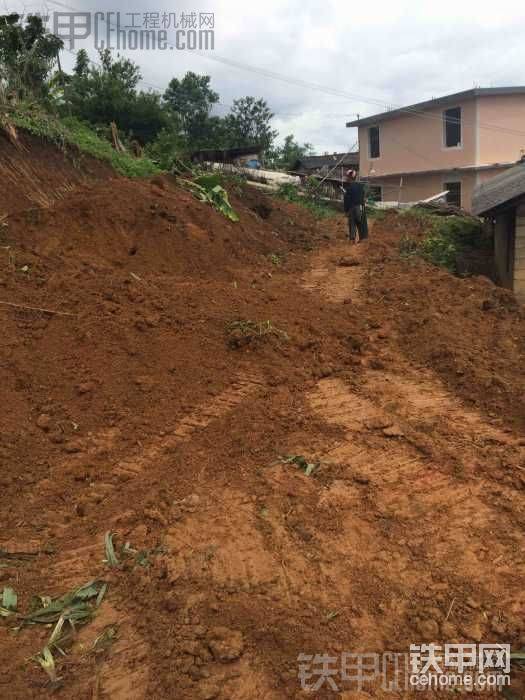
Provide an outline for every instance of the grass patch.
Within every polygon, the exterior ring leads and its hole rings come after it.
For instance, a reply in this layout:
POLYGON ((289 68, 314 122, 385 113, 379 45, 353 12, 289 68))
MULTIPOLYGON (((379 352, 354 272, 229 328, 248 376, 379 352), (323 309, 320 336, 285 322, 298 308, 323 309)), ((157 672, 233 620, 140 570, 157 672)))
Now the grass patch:
POLYGON ((68 147, 75 147, 81 152, 108 163, 120 174, 131 178, 146 177, 163 171, 148 158, 136 158, 127 153, 119 153, 112 146, 110 142, 98 134, 90 127, 76 119, 71 117, 60 119, 32 105, 19 105, 16 110, 11 110, 3 116, 5 120, 37 137, 50 141, 66 151, 68 147))
POLYGON ((272 265, 276 266, 277 267, 281 267, 284 263, 284 256, 281 254, 277 253, 273 253, 268 256, 268 258, 272 265))
POLYGON ((400 256, 407 259, 419 254, 419 243, 409 236, 403 235, 399 243, 399 250, 400 256))
POLYGON ((366 204, 366 213, 368 219, 372 219, 376 221, 382 221, 386 218, 387 214, 387 210, 377 207, 373 200, 368 200, 366 204))
POLYGON ((457 273, 458 256, 470 249, 487 249, 490 245, 490 241, 484 234, 481 222, 474 217, 458 216, 445 217, 436 215, 419 208, 414 207, 398 213, 401 218, 407 220, 420 226, 425 235, 420 241, 406 235, 402 237, 399 244, 400 255, 406 259, 416 255, 437 266, 442 267, 453 273, 457 273))
POLYGON ((289 202, 303 206, 308 209, 318 218, 326 218, 331 217, 337 214, 335 210, 324 203, 314 186, 318 185, 315 179, 313 183, 308 182, 303 190, 296 185, 289 183, 283 184, 278 188, 277 196, 289 202))
POLYGON ((282 340, 288 340, 288 336, 285 331, 275 327, 270 320, 264 321, 256 321, 240 319, 230 322, 227 327, 227 331, 228 345, 232 348, 239 348, 245 346, 262 339, 268 339, 272 337, 282 340))

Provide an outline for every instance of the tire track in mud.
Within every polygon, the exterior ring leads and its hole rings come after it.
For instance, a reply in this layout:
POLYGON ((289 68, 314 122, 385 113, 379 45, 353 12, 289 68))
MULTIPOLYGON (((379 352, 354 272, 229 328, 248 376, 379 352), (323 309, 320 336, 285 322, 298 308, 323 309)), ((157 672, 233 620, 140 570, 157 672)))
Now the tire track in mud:
MULTIPOLYGON (((385 639, 407 639, 412 625, 426 641, 442 641, 461 636, 473 642, 480 635, 502 635, 497 623, 477 608, 463 607, 449 618, 444 612, 456 594, 463 599, 472 594, 497 606, 504 598, 525 612, 522 592, 525 581, 520 524, 525 518, 525 504, 521 493, 490 478, 491 461, 506 455, 514 464, 525 463, 523 440, 460 401, 428 370, 413 367, 396 352, 396 372, 364 370, 359 389, 352 389, 339 379, 322 379, 308 397, 312 410, 322 419, 345 430, 345 439, 326 445, 320 456, 322 463, 339 465, 338 477, 319 498, 319 505, 334 506, 343 510, 341 531, 328 537, 317 532, 324 556, 323 571, 340 594, 341 605, 357 601, 363 623, 361 630, 360 648, 380 648, 385 639), (421 617, 413 608, 414 602, 427 594, 441 601, 440 609, 429 601, 421 617), (341 585, 341 561, 347 561, 347 585, 341 585), (458 474, 451 472, 448 457, 457 462, 458 474), (379 617, 370 598, 371 594, 383 611, 379 617)), ((361 265, 364 249, 337 247, 347 260, 343 265, 333 252, 322 251, 302 281, 304 289, 315 290, 334 303, 363 301, 362 290, 366 282, 366 270, 361 265)))
MULTIPOLYGON (((401 592, 405 602, 417 595, 422 586, 431 591, 444 580, 475 590, 478 595, 500 599, 519 589, 519 585, 509 585, 509 576, 514 572, 523 586, 525 570, 520 553, 521 534, 512 517, 506 517, 491 500, 491 483, 480 476, 468 481, 447 473, 433 458, 424 457, 404 437, 404 431, 430 417, 445 417, 446 434, 442 437, 463 443, 466 436, 475 445, 477 435, 513 446, 514 438, 485 422, 478 413, 466 409, 437 382, 433 385, 427 376, 420 384, 418 377, 387 378, 396 391, 386 393, 380 390, 386 379, 371 372, 365 379, 362 395, 354 393, 340 380, 322 379, 310 397, 312 409, 329 422, 346 429, 346 439, 327 447, 323 460, 345 465, 348 477, 362 485, 361 490, 375 522, 363 522, 362 511, 353 484, 350 488, 349 508, 342 533, 331 539, 331 546, 343 557, 351 557, 382 578, 382 592, 390 591, 386 597, 394 598, 401 592), (378 523, 387 524, 388 537, 378 523)), ((366 600, 366 588, 370 581, 369 577, 363 579, 353 592, 366 600)), ((523 498, 509 491, 505 494, 523 512, 523 498)), ((383 618, 380 624, 392 633, 396 622, 383 618)), ((410 610, 402 605, 396 609, 397 622, 410 610)), ((476 624, 483 625, 486 621, 478 620, 476 624)))
MULTIPOLYGON (((95 499, 113 498, 118 492, 118 484, 123 476, 128 480, 153 471, 165 453, 188 441, 197 433, 204 431, 213 422, 220 419, 238 407, 265 384, 257 373, 241 373, 230 386, 211 400, 203 403, 181 418, 169 434, 145 447, 139 455, 123 459, 107 475, 118 478, 114 481, 99 481, 91 491, 91 497, 95 499)), ((86 647, 105 626, 118 623, 120 634, 112 646, 110 658, 98 666, 96 683, 101 696, 119 700, 141 700, 147 696, 150 671, 144 661, 150 653, 148 645, 135 628, 128 614, 117 611, 110 603, 104 602, 94 621, 80 632, 79 641, 86 647)), ((48 524, 60 538, 70 532, 69 514, 72 504, 65 504, 54 488, 54 474, 62 473, 66 466, 69 472, 81 469, 87 458, 103 454, 110 454, 116 447, 119 436, 119 430, 111 428, 85 439, 85 448, 78 454, 73 454, 53 466, 42 494, 36 494, 36 498, 50 499, 61 504, 50 516, 48 524)), ((72 540, 60 549, 60 556, 46 567, 51 581, 60 580, 60 590, 69 590, 92 578, 94 570, 100 570, 104 552, 103 531, 94 537, 90 535, 88 544, 79 544, 78 540, 72 540)), ((243 548, 232 540, 230 549, 222 559, 218 558, 213 567, 224 585, 232 585, 232 581, 248 576, 249 580, 257 582, 257 561, 260 542, 256 540, 243 548)), ((242 507, 233 502, 229 502, 233 512, 239 513, 237 534, 242 541, 242 507)), ((24 549, 13 541, 8 545, 11 550, 24 549)), ((171 572, 175 570, 180 560, 176 557, 171 572)), ((260 682, 254 677, 254 688, 260 682)))
MULTIPOLYGON (((480 445, 495 444, 514 451, 516 439, 461 403, 432 374, 401 363, 400 374, 365 370, 360 391, 352 390, 338 379, 322 379, 308 397, 313 412, 328 423, 344 428, 345 438, 320 449, 321 464, 338 465, 337 476, 333 481, 307 477, 288 467, 275 467, 264 472, 268 488, 264 508, 243 491, 226 491, 222 499, 205 499, 194 512, 188 513, 166 532, 166 544, 175 554, 167 564, 172 585, 193 586, 202 590, 229 592, 231 606, 242 592, 262 595, 270 608, 284 611, 306 607, 319 612, 340 611, 352 627, 351 648, 381 650, 395 640, 400 646, 418 641, 445 641, 460 637, 473 641, 481 630, 490 637, 495 627, 479 606, 469 610, 462 600, 470 595, 492 602, 507 598, 523 584, 518 531, 510 516, 501 513, 488 496, 492 486, 481 474, 468 481, 455 475, 432 454, 423 453, 404 433, 427 431, 460 452, 466 443, 476 452, 480 445), (446 612, 457 594, 462 601, 449 616, 446 612), (509 587, 509 576, 516 571, 518 582, 509 587), (495 541, 494 533, 503 528, 506 534, 495 541), (293 505, 289 505, 286 494, 293 494, 293 505), (325 520, 317 527, 317 514, 325 520)), ((302 278, 303 288, 323 294, 332 302, 359 301, 365 273, 358 265, 338 266, 323 252, 310 273, 302 278)), ((298 444, 297 454, 308 449, 298 444)), ((504 497, 516 498, 508 489, 504 497)))
POLYGON ((209 401, 202 404, 183 418, 169 435, 160 441, 152 444, 147 448, 136 458, 129 458, 118 464, 113 471, 117 474, 127 474, 135 476, 142 472, 166 452, 173 449, 190 438, 197 432, 205 430, 211 422, 220 418, 236 408, 260 387, 264 385, 262 379, 256 374, 241 374, 230 387, 209 401))
POLYGON ((350 300, 355 304, 361 300, 362 288, 366 273, 365 269, 361 264, 365 251, 365 246, 348 246, 343 256, 334 256, 333 251, 323 251, 317 254, 313 267, 302 277, 302 287, 309 291, 317 291, 330 301, 336 303, 340 303, 350 300))

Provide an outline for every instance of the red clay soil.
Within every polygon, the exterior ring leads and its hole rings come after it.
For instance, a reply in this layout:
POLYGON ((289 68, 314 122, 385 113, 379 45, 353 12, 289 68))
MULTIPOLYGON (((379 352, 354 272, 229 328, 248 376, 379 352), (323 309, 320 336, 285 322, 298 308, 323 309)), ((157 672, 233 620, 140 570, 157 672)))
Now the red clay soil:
POLYGON ((379 679, 363 686, 364 695, 337 677, 338 693, 326 685, 307 695, 298 681, 298 654, 405 652, 413 642, 494 642, 525 645, 523 538, 525 507, 524 314, 510 295, 482 279, 458 279, 419 260, 402 260, 398 241, 409 225, 393 214, 373 227, 370 243, 349 247, 342 216, 316 221, 308 211, 238 186, 230 194, 242 221, 232 224, 165 177, 142 183, 115 178, 76 184, 65 196, 13 213, 0 231, 0 286, 2 394, 0 586, 12 586, 19 595, 18 610, 25 615, 34 595, 60 595, 96 577, 110 584, 95 618, 81 629, 64 657, 55 652, 59 682, 53 685, 31 657, 45 645, 51 629, 30 625, 13 634, 14 616, 0 618, 0 645, 4 662, 0 695, 18 700, 47 697, 111 700, 409 697, 409 691, 384 692, 379 679), (118 553, 125 542, 148 554, 123 556, 119 569, 104 564, 104 533, 113 532, 118 553), (107 625, 118 625, 117 640, 96 654, 92 643, 107 625), (318 468, 309 476, 283 455, 303 455, 318 468))
POLYGON ((115 173, 109 165, 79 152, 75 148, 69 147, 63 150, 53 147, 36 137, 18 130, 17 135, 18 140, 16 144, 10 141, 5 131, 0 128, 0 181, 1 185, 0 216, 33 207, 47 207, 55 200, 63 197, 80 183, 115 177, 115 173))

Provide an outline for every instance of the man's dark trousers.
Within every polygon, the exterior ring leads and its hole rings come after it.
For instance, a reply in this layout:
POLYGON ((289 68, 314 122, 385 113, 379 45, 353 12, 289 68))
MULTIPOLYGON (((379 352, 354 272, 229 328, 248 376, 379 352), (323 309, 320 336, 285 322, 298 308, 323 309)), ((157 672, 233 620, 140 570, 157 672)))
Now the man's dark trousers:
POLYGON ((359 234, 359 241, 368 238, 368 230, 366 213, 364 205, 353 205, 348 212, 349 234, 350 240, 355 241, 356 237, 356 230, 359 234))

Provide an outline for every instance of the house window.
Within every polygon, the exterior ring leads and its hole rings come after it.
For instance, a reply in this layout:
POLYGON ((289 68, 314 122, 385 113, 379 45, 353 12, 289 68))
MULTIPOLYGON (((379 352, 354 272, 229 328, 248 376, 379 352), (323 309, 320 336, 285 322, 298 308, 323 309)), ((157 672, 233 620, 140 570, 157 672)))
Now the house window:
POLYGON ((380 158, 380 150, 379 127, 375 126, 369 128, 368 132, 369 142, 369 158, 380 158))
POLYGON ((457 147, 461 145, 461 108, 458 107, 448 109, 443 112, 444 132, 444 143, 447 148, 452 147, 457 147))
POLYGON ((444 183, 444 189, 448 191, 446 198, 447 203, 456 206, 461 207, 461 183, 456 181, 457 182, 452 182, 444 183))

